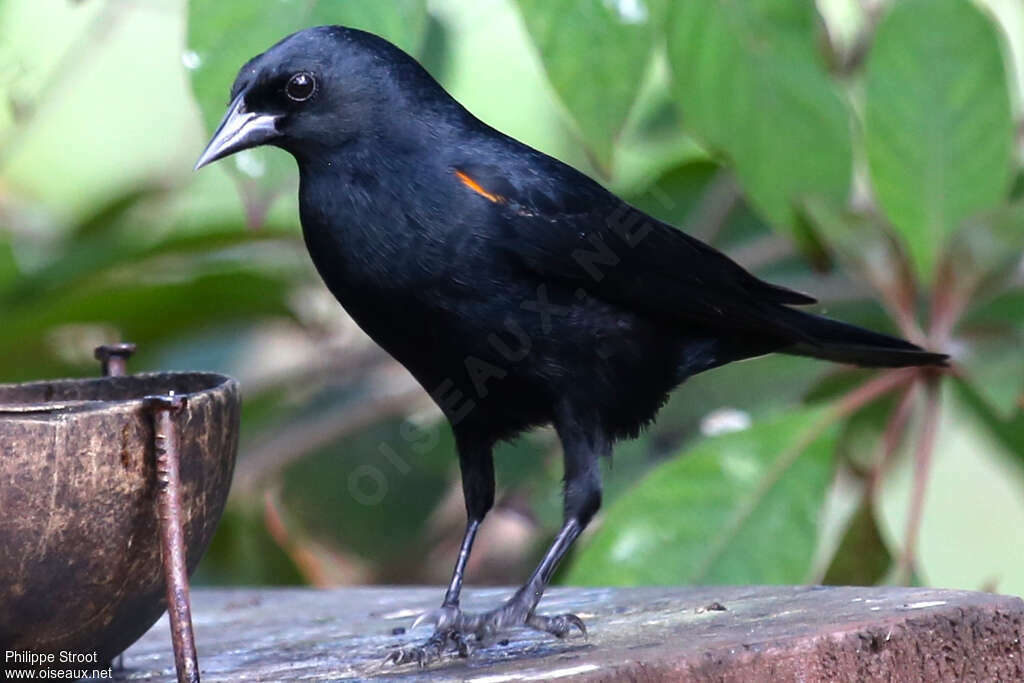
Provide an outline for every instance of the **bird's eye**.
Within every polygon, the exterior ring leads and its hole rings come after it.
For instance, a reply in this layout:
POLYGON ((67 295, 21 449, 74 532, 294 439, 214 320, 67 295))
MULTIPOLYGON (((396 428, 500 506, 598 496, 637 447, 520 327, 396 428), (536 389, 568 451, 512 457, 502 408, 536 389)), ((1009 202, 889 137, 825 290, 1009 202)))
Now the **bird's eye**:
POLYGON ((315 78, 312 74, 305 72, 301 72, 292 76, 285 87, 285 93, 292 101, 301 102, 310 99, 316 91, 317 85, 315 78))

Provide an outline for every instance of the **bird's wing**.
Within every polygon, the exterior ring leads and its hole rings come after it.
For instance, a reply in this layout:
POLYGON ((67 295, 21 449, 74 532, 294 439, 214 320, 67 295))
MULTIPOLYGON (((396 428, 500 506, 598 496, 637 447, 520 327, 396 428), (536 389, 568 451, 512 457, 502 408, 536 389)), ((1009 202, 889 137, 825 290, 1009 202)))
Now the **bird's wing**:
POLYGON ((814 298, 757 279, 721 252, 627 204, 587 177, 555 161, 534 173, 503 174, 494 166, 464 164, 456 169, 462 183, 495 204, 501 216, 501 229, 490 237, 501 251, 542 279, 558 282, 604 300, 657 318, 706 325, 715 328, 756 331, 799 341, 806 336, 777 317, 779 305, 815 303, 814 298))

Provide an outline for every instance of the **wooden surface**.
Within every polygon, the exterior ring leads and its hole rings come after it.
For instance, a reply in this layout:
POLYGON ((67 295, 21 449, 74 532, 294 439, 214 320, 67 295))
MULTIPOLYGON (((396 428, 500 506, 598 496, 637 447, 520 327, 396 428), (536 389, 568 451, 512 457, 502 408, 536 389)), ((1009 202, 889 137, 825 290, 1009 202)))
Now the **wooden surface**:
MULTIPOLYGON (((465 680, 481 683, 561 680, 818 681, 1024 681, 1024 602, 1019 598, 972 592, 887 588, 754 587, 699 587, 695 588, 552 589, 541 604, 540 613, 575 612, 588 623, 590 638, 573 637, 564 641, 524 629, 474 652, 468 660, 455 657, 428 668, 383 666, 381 662, 393 647, 421 641, 431 634, 429 626, 403 633, 418 613, 437 606, 443 592, 438 588, 351 588, 331 590, 195 590, 193 610, 203 681, 272 681, 360 679, 399 680, 465 680)), ((126 653, 121 680, 171 680, 174 669, 166 616, 126 653)), ((509 595, 508 589, 468 590, 463 607, 470 611, 490 608, 509 595)))

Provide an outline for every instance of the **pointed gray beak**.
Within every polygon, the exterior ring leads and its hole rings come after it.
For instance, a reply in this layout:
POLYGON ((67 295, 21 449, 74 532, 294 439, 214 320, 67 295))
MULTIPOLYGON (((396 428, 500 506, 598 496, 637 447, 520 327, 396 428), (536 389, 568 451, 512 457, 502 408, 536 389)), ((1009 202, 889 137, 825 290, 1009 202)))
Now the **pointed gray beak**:
POLYGON ((242 150, 258 146, 267 142, 278 134, 276 116, 245 111, 244 91, 235 98, 211 139, 195 165, 194 170, 198 170, 208 164, 242 150))

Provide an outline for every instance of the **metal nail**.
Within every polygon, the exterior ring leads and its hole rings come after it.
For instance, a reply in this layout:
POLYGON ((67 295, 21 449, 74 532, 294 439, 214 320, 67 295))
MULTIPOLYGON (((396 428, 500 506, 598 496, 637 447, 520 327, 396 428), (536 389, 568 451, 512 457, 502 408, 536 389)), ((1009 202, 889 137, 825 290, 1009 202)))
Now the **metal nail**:
POLYGON ((117 343, 119 344, 105 345, 98 346, 94 351, 94 357, 101 362, 103 376, 122 376, 126 374, 126 368, 127 360, 135 353, 137 346, 132 343, 117 343))
POLYGON ((154 416, 154 426, 160 531, 171 634, 179 683, 198 683, 200 679, 190 609, 188 571, 182 520, 182 501, 180 478, 180 438, 174 415, 185 407, 186 400, 172 392, 165 396, 149 396, 144 399, 144 405, 154 416))

